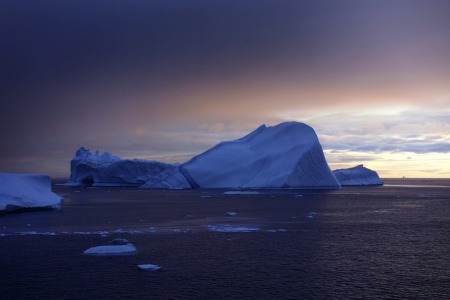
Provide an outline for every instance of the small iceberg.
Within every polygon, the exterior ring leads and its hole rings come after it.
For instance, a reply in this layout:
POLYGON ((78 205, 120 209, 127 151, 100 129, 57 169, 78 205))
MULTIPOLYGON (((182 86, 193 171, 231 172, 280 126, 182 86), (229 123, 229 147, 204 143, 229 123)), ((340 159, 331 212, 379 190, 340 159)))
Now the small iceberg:
POLYGON ((151 264, 139 264, 137 267, 142 270, 155 271, 162 269, 162 267, 157 265, 151 264))
POLYGON ((235 216, 238 214, 235 212, 229 211, 231 212, 227 212, 226 211, 225 216, 235 216))
POLYGON ((130 244, 125 244, 127 245, 114 245, 98 246, 90 248, 84 251, 83 254, 88 255, 106 256, 115 255, 129 255, 137 253, 137 250, 134 245, 130 244))

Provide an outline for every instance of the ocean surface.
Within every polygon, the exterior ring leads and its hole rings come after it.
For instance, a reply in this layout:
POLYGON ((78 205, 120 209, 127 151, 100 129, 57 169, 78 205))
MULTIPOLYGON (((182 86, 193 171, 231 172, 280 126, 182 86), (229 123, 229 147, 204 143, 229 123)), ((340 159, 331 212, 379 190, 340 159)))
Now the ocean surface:
POLYGON ((54 185, 52 190, 65 198, 62 210, 25 212, 0 215, 0 299, 450 299, 450 180, 436 179, 386 179, 383 187, 347 187, 337 190, 260 190, 243 193, 227 190, 147 190, 117 187, 85 188, 54 185), (92 256, 82 254, 87 248, 102 245, 111 245, 114 238, 125 238, 139 250, 135 255, 108 256, 92 256), (156 264, 163 268, 157 271, 138 270, 138 264, 156 264))

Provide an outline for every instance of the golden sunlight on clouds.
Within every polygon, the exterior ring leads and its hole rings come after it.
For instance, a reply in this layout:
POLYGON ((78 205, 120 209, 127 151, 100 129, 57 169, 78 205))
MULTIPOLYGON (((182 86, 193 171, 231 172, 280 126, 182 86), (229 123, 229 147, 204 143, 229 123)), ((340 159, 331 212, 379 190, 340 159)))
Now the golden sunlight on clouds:
POLYGON ((324 150, 324 153, 331 169, 336 169, 353 167, 357 165, 362 164, 366 167, 376 171, 383 178, 398 178, 402 177, 419 178, 449 178, 450 176, 450 154, 446 153, 429 153, 421 154, 404 152, 402 153, 396 153, 386 152, 374 154, 365 154, 354 152, 344 152, 334 153, 330 150, 324 150))

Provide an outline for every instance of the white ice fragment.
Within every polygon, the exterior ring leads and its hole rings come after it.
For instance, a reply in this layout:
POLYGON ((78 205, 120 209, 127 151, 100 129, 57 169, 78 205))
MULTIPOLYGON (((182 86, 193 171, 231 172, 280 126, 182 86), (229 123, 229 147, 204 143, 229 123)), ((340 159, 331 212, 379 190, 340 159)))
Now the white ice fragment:
POLYGON ((238 214, 235 212, 229 211, 231 212, 227 212, 226 211, 225 216, 235 216, 238 214))
POLYGON ((157 265, 151 264, 141 264, 137 266, 138 268, 142 270, 155 271, 162 269, 162 267, 157 265))
POLYGON ((240 226, 237 226, 225 224, 223 225, 209 225, 207 226, 208 230, 218 232, 253 232, 261 230, 258 228, 252 228, 240 226))
POLYGON ((108 256, 109 255, 127 255, 134 254, 138 251, 137 250, 134 245, 130 244, 126 244, 128 245, 114 245, 98 246, 90 248, 84 251, 83 254, 88 255, 108 256))

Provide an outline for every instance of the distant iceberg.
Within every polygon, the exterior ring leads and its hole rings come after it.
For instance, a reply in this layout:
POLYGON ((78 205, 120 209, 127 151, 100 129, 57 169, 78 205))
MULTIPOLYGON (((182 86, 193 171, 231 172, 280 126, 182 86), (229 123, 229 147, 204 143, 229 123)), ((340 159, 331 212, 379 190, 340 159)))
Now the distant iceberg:
POLYGON ((60 208, 62 202, 62 198, 51 191, 51 181, 49 176, 45 175, 22 174, 0 173, 0 212, 6 212, 21 209, 55 209, 60 208))
POLYGON ((164 163, 162 162, 136 159, 132 160, 122 160, 119 156, 114 156, 107 152, 100 155, 98 151, 93 155, 88 149, 81 147, 76 153, 74 158, 71 161, 71 174, 70 179, 67 185, 78 186, 139 186, 147 182, 163 171, 176 168, 173 164, 164 163))
POLYGON ((375 171, 367 168, 362 165, 359 165, 354 167, 345 169, 338 169, 333 171, 333 173, 342 186, 362 186, 379 185, 383 185, 383 182, 375 171))

